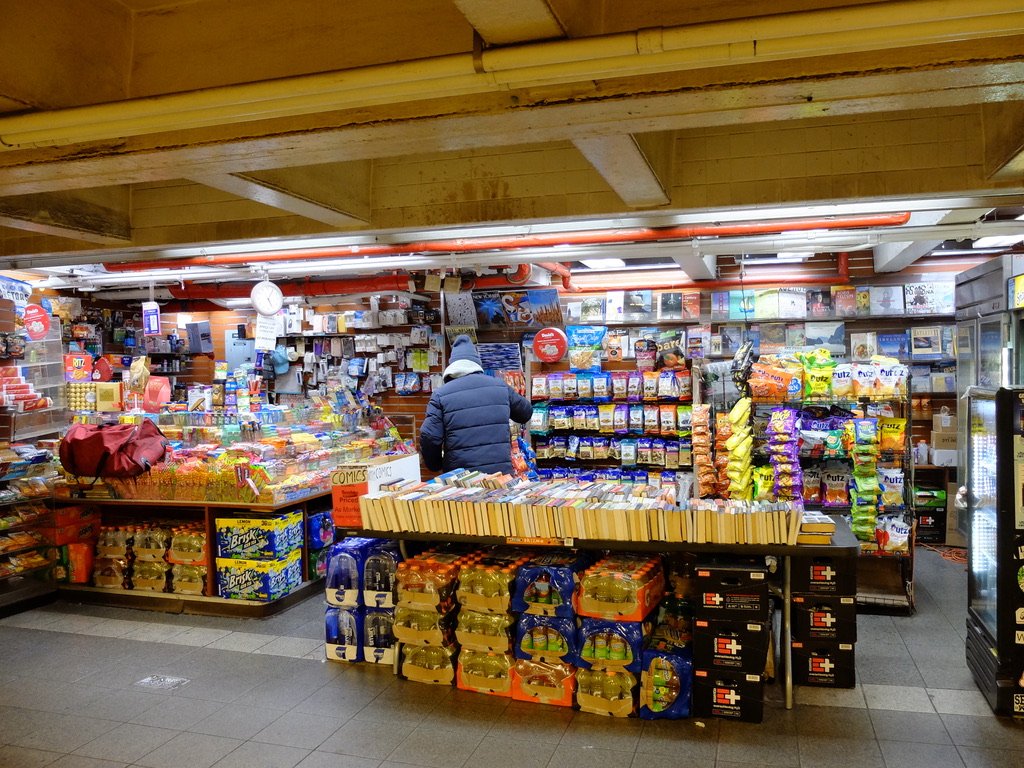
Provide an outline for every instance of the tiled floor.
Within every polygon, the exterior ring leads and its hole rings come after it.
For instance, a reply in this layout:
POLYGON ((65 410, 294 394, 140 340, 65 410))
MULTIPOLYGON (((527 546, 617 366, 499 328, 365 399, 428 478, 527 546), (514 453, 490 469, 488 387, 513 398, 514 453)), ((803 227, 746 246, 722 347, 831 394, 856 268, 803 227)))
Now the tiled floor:
POLYGON ((797 708, 786 712, 776 685, 763 725, 704 720, 664 721, 617 720, 396 680, 389 669, 321 661, 322 605, 314 598, 266 621, 155 614, 60 603, 0 620, 0 767, 112 768, 118 766, 210 768, 383 768, 387 766, 485 766, 489 768, 620 768, 624 766, 708 768, 759 766, 890 768, 1024 768, 1024 725, 992 716, 964 666, 965 569, 928 550, 918 549, 917 614, 912 617, 858 616, 857 687, 850 690, 797 688, 797 708), (153 675, 190 681, 168 690, 141 687, 136 682, 153 675))

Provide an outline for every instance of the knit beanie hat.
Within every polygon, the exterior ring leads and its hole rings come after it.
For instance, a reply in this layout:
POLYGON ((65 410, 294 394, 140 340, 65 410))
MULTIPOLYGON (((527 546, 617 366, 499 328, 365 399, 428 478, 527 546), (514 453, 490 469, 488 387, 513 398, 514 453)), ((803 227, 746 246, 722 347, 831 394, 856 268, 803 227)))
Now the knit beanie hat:
POLYGON ((473 362, 482 368, 482 362, 475 346, 469 337, 463 334, 458 336, 453 343, 451 353, 449 360, 452 363, 462 360, 473 362))

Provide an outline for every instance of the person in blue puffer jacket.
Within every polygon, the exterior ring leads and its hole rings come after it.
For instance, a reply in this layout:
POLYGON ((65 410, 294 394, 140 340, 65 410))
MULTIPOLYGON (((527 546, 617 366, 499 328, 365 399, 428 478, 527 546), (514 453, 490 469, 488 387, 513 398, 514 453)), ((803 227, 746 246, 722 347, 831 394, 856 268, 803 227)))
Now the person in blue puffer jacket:
POLYGON ((431 471, 448 471, 460 468, 485 472, 512 473, 510 420, 520 423, 529 422, 533 409, 532 404, 502 381, 484 373, 478 351, 468 336, 460 335, 453 342, 450 363, 443 372, 444 384, 432 394, 420 432, 420 448, 424 463, 431 471))

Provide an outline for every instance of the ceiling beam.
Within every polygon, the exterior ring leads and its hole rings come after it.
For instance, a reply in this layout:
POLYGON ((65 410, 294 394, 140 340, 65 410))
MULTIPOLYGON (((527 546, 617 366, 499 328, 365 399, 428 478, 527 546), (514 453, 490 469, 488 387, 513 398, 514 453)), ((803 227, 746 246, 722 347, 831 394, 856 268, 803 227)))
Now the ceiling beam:
POLYGON ((528 41, 563 37, 565 32, 555 13, 546 0, 517 0, 513 3, 506 0, 454 0, 454 4, 470 23, 485 42, 492 45, 502 45, 528 41))
POLYGON ((204 185, 339 228, 358 226, 368 223, 370 218, 370 161, 357 161, 349 163, 298 167, 234 174, 217 174, 195 175, 189 178, 204 185))
POLYGON ((127 185, 112 187, 71 191, 56 191, 0 198, 0 225, 41 234, 61 237, 103 245, 125 245, 131 242, 130 190, 127 185))
POLYGON ((837 77, 806 86, 815 90, 814 102, 794 98, 794 84, 788 81, 737 84, 724 90, 706 88, 593 99, 573 98, 512 110, 492 104, 492 112, 469 114, 464 99, 426 117, 387 118, 388 110, 368 111, 348 122, 292 126, 275 134, 247 137, 222 128, 204 137, 189 131, 178 141, 142 136, 83 151, 79 146, 0 152, 0 195, 173 179, 209 174, 242 173, 276 167, 332 163, 339 157, 364 159, 636 133, 888 112, 925 110, 976 104, 995 99, 1008 92, 1024 95, 1024 75, 1016 65, 979 63, 925 71, 837 77))
POLYGON ((671 202, 665 188, 633 136, 626 134, 573 140, 574 144, 626 205, 636 208, 665 205, 671 202))
POLYGON ((984 170, 988 177, 1001 180, 1015 178, 1019 179, 1024 178, 1024 100, 987 103, 982 105, 982 116, 986 139, 984 162, 984 170))
MULTIPOLYGON (((920 240, 879 243, 873 250, 875 273, 900 271, 941 245, 943 240, 920 240)), ((968 224, 977 222, 979 218, 989 212, 990 208, 970 209, 925 211, 914 212, 906 226, 930 226, 944 224, 968 224)))

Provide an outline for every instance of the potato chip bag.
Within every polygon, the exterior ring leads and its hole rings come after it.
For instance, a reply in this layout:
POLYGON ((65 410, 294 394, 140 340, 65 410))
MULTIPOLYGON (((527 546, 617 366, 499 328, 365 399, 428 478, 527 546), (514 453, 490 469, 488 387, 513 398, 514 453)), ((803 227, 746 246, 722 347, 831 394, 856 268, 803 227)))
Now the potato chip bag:
POLYGON ((833 366, 822 366, 806 369, 804 377, 804 397, 809 400, 821 400, 829 398, 832 394, 833 366))
POLYGON ((822 472, 821 478, 822 486, 822 502, 824 506, 848 506, 850 498, 848 489, 850 477, 849 473, 843 469, 827 469, 822 472))
POLYGON ((854 395, 853 364, 844 363, 842 364, 837 364, 833 370, 832 391, 833 397, 839 399, 849 399, 854 395))
POLYGON ((822 499, 822 484, 821 471, 817 468, 809 468, 803 472, 803 499, 805 503, 821 504, 822 499))
POLYGON ((875 384, 877 376, 877 366, 870 363, 852 363, 853 377, 853 395, 858 397, 867 396, 872 396, 876 389, 875 384))
POLYGON ((881 488, 881 502, 886 508, 893 509, 905 506, 904 491, 904 474, 902 469, 888 468, 883 468, 879 470, 878 476, 881 488))
POLYGON ((901 453, 905 447, 905 440, 907 423, 905 419, 899 418, 881 418, 878 420, 879 430, 879 442, 881 451, 890 451, 901 453))

